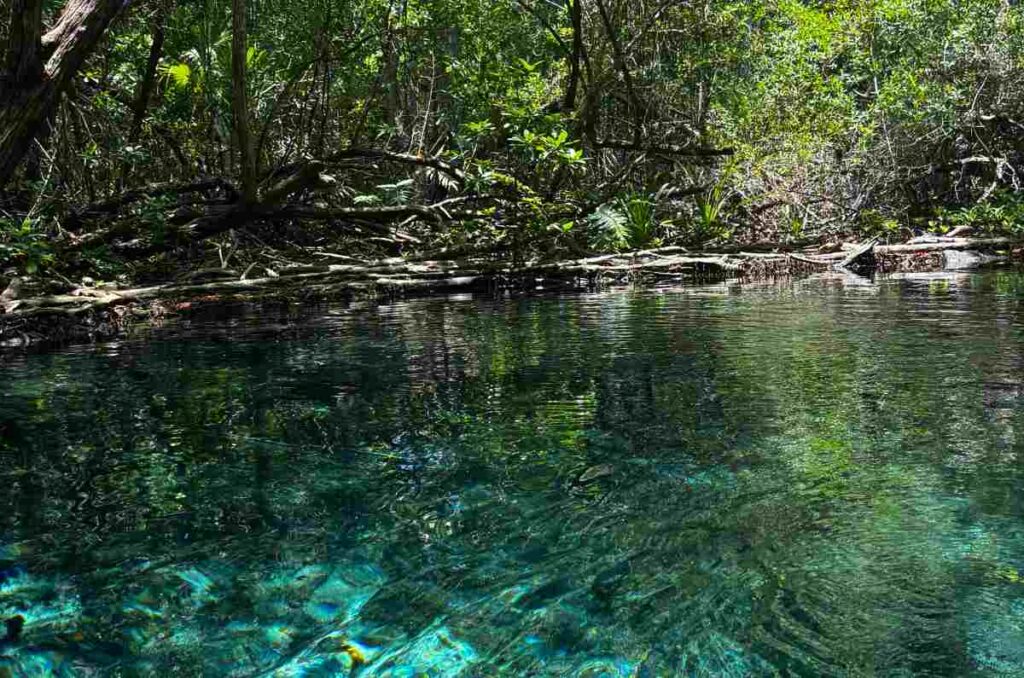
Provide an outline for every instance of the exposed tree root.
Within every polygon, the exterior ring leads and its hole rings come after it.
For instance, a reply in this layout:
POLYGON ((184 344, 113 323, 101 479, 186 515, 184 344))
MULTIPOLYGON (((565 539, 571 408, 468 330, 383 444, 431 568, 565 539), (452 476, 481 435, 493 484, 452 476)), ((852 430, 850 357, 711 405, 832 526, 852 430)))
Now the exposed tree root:
POLYGON ((417 261, 386 259, 372 262, 298 265, 280 269, 273 276, 249 278, 244 274, 236 278, 197 283, 189 282, 124 289, 79 289, 67 294, 18 299, 7 305, 7 313, 0 315, 0 342, 19 343, 29 340, 60 338, 65 335, 94 337, 118 334, 133 317, 146 317, 192 306, 196 299, 203 303, 274 298, 319 299, 426 294, 461 290, 486 291, 564 288, 583 290, 611 285, 677 282, 734 278, 765 279, 808 274, 828 270, 863 270, 869 265, 880 271, 932 270, 941 267, 942 251, 990 249, 1009 246, 1006 239, 957 239, 952 241, 888 246, 867 243, 842 252, 819 255, 778 252, 691 253, 679 246, 563 261, 527 263, 515 266, 481 257, 457 259, 417 261), (80 331, 60 329, 80 325, 80 331))

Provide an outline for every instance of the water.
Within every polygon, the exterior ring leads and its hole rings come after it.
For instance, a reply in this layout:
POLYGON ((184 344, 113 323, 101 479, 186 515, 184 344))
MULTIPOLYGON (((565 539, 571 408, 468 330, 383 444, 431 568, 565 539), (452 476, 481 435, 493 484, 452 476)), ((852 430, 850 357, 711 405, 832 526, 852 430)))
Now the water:
POLYGON ((333 310, 305 319, 237 317, 230 322, 177 327, 133 343, 10 358, 0 372, 0 620, 24 620, 0 645, 0 675, 473 676, 1024 675, 1024 333, 1024 276, 1005 274, 855 286, 813 281, 775 287, 643 292, 525 300, 451 299, 333 310))

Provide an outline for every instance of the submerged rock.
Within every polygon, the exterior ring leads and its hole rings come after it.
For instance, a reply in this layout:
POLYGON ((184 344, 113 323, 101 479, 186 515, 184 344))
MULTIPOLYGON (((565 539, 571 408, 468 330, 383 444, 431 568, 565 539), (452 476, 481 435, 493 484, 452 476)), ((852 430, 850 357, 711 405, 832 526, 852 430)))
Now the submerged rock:
POLYGON ((604 464, 590 467, 583 472, 579 478, 578 483, 581 484, 586 484, 602 478, 610 476, 615 473, 615 469, 612 465, 604 464))
POLYGON ((480 659, 479 654, 470 644, 458 638, 447 626, 436 624, 425 630, 405 645, 384 654, 368 668, 372 675, 393 678, 409 676, 421 676, 452 677, 462 675, 480 659))
POLYGON ((591 592, 595 599, 606 604, 610 603, 630 573, 631 569, 629 560, 624 560, 598 573, 594 578, 591 585, 591 592))
POLYGON ((636 663, 619 658, 593 658, 585 661, 579 666, 575 674, 580 678, 626 678, 636 675, 636 663))
POLYGON ((18 642, 25 624, 25 619, 23 615, 18 614, 8 618, 5 622, 5 628, 6 632, 4 637, 0 641, 9 643, 18 642))
POLYGON ((303 609, 305 613, 320 623, 352 621, 366 604, 382 587, 386 578, 379 568, 371 565, 356 565, 340 569, 327 578, 312 594, 303 609))

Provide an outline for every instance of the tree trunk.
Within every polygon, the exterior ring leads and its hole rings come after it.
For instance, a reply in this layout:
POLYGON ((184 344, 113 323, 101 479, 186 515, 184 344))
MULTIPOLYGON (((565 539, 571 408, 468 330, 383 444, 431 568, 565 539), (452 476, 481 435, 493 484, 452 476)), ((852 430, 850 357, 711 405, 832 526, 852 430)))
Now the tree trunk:
POLYGON ((597 6, 602 23, 611 46, 614 65, 619 71, 625 86, 629 111, 632 115, 634 127, 633 144, 639 145, 642 135, 642 120, 641 113, 642 107, 636 93, 631 72, 627 63, 625 54, 614 26, 603 0, 596 0, 597 6))
POLYGON ((232 100, 235 134, 238 143, 240 155, 242 196, 246 204, 255 204, 257 197, 255 149, 251 129, 247 85, 247 59, 248 49, 246 4, 245 0, 232 0, 232 100))
POLYGON ((571 114, 575 109, 581 75, 581 66, 584 48, 583 39, 582 6, 582 0, 570 0, 569 9, 573 35, 572 50, 569 56, 569 79, 563 102, 563 111, 567 114, 571 114))
POLYGON ((131 0, 69 0, 55 26, 41 38, 41 0, 15 0, 11 6, 11 32, 7 53, 7 72, 0 81, 0 189, 8 184, 23 161, 35 138, 54 113, 62 95, 89 55, 93 52, 112 21, 131 0), (41 61, 48 56, 44 66, 41 61))
POLYGON ((151 46, 146 66, 141 83, 132 107, 132 123, 129 135, 129 142, 137 141, 141 133, 142 125, 156 82, 158 66, 163 54, 163 48, 165 40, 165 11, 161 11, 154 17, 151 38, 151 46))
POLYGON ((13 0, 10 12, 10 33, 6 58, 6 71, 12 85, 17 86, 30 85, 39 81, 43 74, 42 51, 42 0, 13 0))

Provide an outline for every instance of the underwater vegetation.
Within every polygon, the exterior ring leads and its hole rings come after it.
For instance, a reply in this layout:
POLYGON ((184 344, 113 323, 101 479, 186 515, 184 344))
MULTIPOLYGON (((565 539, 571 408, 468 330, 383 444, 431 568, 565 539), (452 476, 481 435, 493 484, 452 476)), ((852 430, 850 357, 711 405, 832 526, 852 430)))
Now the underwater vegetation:
POLYGON ((11 490, 0 494, 0 676, 155 675, 296 676, 537 676, 1018 675, 1024 673, 1024 533, 1021 529, 1024 337, 1017 331, 1022 288, 1003 274, 940 287, 892 281, 868 293, 830 287, 744 289, 733 294, 641 293, 506 301, 444 300, 335 311, 304 332, 283 337, 240 322, 229 342, 199 326, 159 340, 73 352, 27 355, 0 369, 0 482, 11 490))

